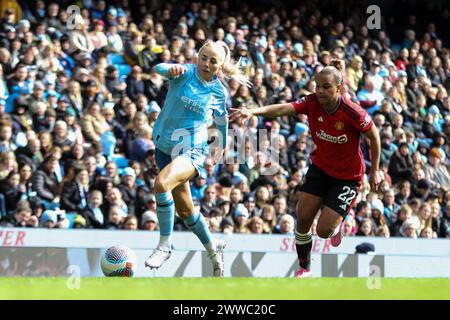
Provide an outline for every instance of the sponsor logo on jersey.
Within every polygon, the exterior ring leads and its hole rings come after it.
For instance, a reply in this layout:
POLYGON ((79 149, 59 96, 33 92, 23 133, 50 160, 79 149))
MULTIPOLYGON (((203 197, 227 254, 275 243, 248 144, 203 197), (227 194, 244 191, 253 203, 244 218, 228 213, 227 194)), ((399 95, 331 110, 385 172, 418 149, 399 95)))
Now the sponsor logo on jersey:
POLYGON ((344 123, 340 121, 337 121, 335 125, 335 128, 340 131, 343 130, 344 126, 344 123))
POLYGON ((339 144, 343 144, 347 142, 348 140, 347 136, 346 134, 338 136, 335 136, 328 134, 322 130, 319 132, 316 131, 316 135, 319 139, 332 143, 339 144))
POLYGON ((361 122, 360 126, 363 128, 365 128, 370 124, 371 120, 369 113, 368 115, 367 113, 363 121, 364 122, 361 122))
POLYGON ((201 114, 205 114, 205 110, 203 110, 201 102, 199 101, 194 100, 185 96, 183 96, 182 95, 181 100, 186 104, 184 105, 185 109, 190 110, 196 113, 201 114))

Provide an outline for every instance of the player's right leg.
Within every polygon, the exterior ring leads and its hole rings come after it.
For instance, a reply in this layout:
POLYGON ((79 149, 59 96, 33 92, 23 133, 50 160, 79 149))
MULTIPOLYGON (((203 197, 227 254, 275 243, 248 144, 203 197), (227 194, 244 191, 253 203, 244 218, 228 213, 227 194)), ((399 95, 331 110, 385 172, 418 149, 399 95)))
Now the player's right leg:
POLYGON ((296 277, 306 277, 311 276, 310 267, 311 261, 312 239, 311 226, 320 208, 322 207, 324 198, 327 193, 329 185, 329 177, 319 168, 313 165, 310 165, 303 184, 300 189, 300 193, 297 205, 297 224, 295 233, 296 243, 296 248, 299 261, 299 269, 295 274, 296 277))
POLYGON ((171 255, 171 237, 173 232, 174 218, 174 203, 171 191, 179 185, 191 179, 196 173, 195 169, 187 158, 178 157, 169 163, 165 163, 170 159, 170 155, 164 155, 157 157, 158 167, 163 168, 156 178, 155 183, 155 195, 157 207, 157 213, 160 229, 160 240, 158 245, 154 251, 146 261, 145 265, 151 268, 159 268, 171 255))
POLYGON ((321 208, 323 199, 321 197, 304 192, 301 192, 299 198, 297 205, 297 225, 295 234, 296 248, 299 264, 299 268, 295 275, 297 277, 306 277, 311 276, 310 267, 311 261, 312 239, 311 227, 319 209, 321 208))
POLYGON ((209 229, 203 216, 200 212, 196 212, 195 209, 192 198, 189 182, 185 182, 174 189, 172 193, 174 200, 177 212, 184 221, 187 226, 199 239, 205 248, 212 263, 213 267, 213 273, 215 277, 223 277, 224 271, 223 250, 225 249, 226 243, 220 239, 214 239, 209 229))

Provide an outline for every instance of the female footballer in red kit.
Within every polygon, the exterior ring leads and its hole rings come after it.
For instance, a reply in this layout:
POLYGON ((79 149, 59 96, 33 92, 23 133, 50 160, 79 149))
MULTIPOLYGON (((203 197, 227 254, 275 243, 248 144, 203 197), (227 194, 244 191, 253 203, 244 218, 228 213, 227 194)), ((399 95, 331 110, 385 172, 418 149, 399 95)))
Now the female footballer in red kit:
POLYGON ((274 118, 285 115, 306 114, 308 118, 309 128, 316 148, 311 154, 311 164, 305 177, 297 205, 296 246, 299 263, 299 269, 295 273, 295 277, 312 277, 310 269, 312 243, 311 226, 320 208, 321 212, 317 225, 317 235, 323 238, 330 238, 332 246, 337 246, 341 243, 342 237, 340 225, 354 203, 365 171, 365 165, 360 145, 360 133, 364 134, 370 140, 371 156, 371 163, 370 182, 372 190, 376 190, 382 179, 382 174, 379 170, 380 152, 380 141, 378 131, 368 113, 360 106, 344 97, 341 93, 343 61, 333 60, 330 65, 322 69, 316 76, 316 93, 311 94, 295 102, 271 105, 254 109, 232 109, 230 116, 231 121, 239 118, 248 119, 253 116, 263 116, 269 118, 274 118))

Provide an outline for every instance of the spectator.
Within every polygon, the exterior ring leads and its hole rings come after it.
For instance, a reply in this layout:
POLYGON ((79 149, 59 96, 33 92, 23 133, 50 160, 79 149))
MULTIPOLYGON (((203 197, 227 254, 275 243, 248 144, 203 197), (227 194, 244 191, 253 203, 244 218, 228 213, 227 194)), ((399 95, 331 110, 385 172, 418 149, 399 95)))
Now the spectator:
POLYGON ((420 232, 420 238, 431 239, 435 238, 435 234, 431 227, 424 227, 420 232))
POLYGON ((128 214, 135 214, 136 205, 138 201, 138 187, 136 183, 136 173, 134 169, 130 167, 128 167, 123 170, 122 177, 122 181, 118 188, 121 192, 123 200, 128 208, 128 214))
POLYGON ((445 207, 444 214, 440 222, 439 231, 439 237, 445 238, 448 234, 448 230, 450 227, 450 202, 448 202, 445 207))
POLYGON ((394 184, 401 182, 405 180, 412 182, 413 180, 413 171, 412 173, 413 163, 412 158, 409 152, 408 146, 406 142, 402 142, 399 146, 399 148, 393 155, 389 163, 389 168, 388 172, 391 177, 394 184))
POLYGON ((40 150, 41 147, 39 139, 32 139, 28 141, 26 146, 18 149, 16 153, 17 157, 17 161, 20 165, 25 163, 29 165, 34 172, 40 166, 43 160, 42 154, 40 150))
POLYGON ((389 225, 395 221, 397 217, 396 215, 398 208, 399 210, 399 205, 395 203, 395 193, 393 189, 390 188, 385 191, 384 191, 382 200, 383 202, 384 207, 384 211, 383 213, 386 219, 387 224, 389 225))
POLYGON ((0 160, 0 179, 5 179, 13 172, 17 171, 18 167, 18 164, 16 160, 16 156, 14 152, 12 151, 6 151, 1 155, 0 160))
POLYGON ((112 208, 116 207, 120 209, 119 213, 124 217, 128 215, 129 209, 128 211, 128 207, 124 201, 123 202, 122 194, 118 188, 113 187, 112 189, 108 190, 106 197, 106 201, 103 204, 102 211, 105 212, 110 212, 112 208))
POLYGON ((82 119, 82 125, 83 133, 85 136, 87 141, 91 142, 98 152, 101 150, 101 146, 100 142, 102 134, 110 129, 103 116, 100 112, 100 105, 97 103, 93 103, 88 107, 87 112, 82 119))
POLYGON ((80 213, 87 208, 88 204, 89 177, 86 167, 79 167, 75 169, 75 175, 72 181, 65 183, 61 195, 61 199, 60 203, 61 209, 70 212, 80 213))
POLYGON ((5 208, 7 213, 13 212, 17 206, 18 203, 22 198, 26 190, 25 190, 24 186, 20 186, 20 174, 12 170, 4 180, 0 180, 0 194, 3 194, 5 203, 5 208))
POLYGON ((344 219, 342 227, 342 232, 346 237, 349 236, 354 236, 354 231, 356 228, 356 223, 354 217, 351 215, 346 215, 348 216, 344 219))
POLYGON ((97 228, 95 229, 103 228, 106 219, 105 214, 101 209, 103 202, 103 197, 102 193, 98 190, 92 190, 90 193, 90 199, 88 199, 88 203, 87 207, 83 210, 81 214, 86 222, 86 228, 97 228))
POLYGON ((368 218, 364 218, 360 225, 358 232, 355 234, 358 236, 374 236, 375 234, 374 226, 372 221, 368 218))
POLYGON ((143 230, 153 231, 157 231, 158 229, 158 219, 156 213, 152 211, 147 211, 142 215, 141 224, 143 230))
POLYGON ((56 212, 51 210, 47 210, 45 211, 44 211, 41 217, 41 226, 44 228, 56 228, 58 220, 56 212))
POLYGON ((255 234, 260 234, 267 233, 264 229, 264 223, 262 219, 260 217, 254 216, 247 222, 247 227, 250 233, 255 234))
POLYGON ((272 233, 275 228, 277 225, 278 220, 276 215, 275 208, 271 205, 266 205, 262 207, 260 216, 262 219, 264 224, 263 225, 264 233, 272 233))
POLYGON ((450 176, 447 168, 442 163, 444 156, 438 148, 432 148, 428 154, 428 162, 425 166, 425 176, 431 183, 432 187, 439 188, 444 187, 442 188, 448 189, 450 185, 450 176))
POLYGON ((217 198, 215 185, 211 184, 213 185, 206 186, 208 187, 205 189, 203 198, 201 200, 201 213, 206 216, 209 216, 212 209, 216 207, 217 198))
POLYGON ((207 187, 206 180, 204 176, 202 175, 198 175, 193 181, 190 188, 193 200, 197 200, 199 201, 204 197, 204 193, 207 187))
POLYGON ((127 86, 126 88, 126 92, 133 102, 137 101, 138 96, 141 94, 145 94, 145 85, 143 80, 142 79, 142 68, 138 66, 134 66, 126 81, 127 86))
POLYGON ((125 230, 130 230, 130 231, 139 229, 138 228, 138 219, 133 215, 129 215, 125 217, 122 223, 122 228, 125 230))
POLYGON ((386 217, 383 213, 384 213, 384 206, 381 200, 377 199, 374 199, 371 204, 372 211, 371 214, 371 218, 375 228, 385 225, 389 222, 388 221, 386 217))
POLYGON ((56 170, 58 162, 58 159, 52 156, 48 156, 44 161, 37 171, 33 175, 32 179, 33 187, 33 191, 35 191, 40 199, 46 204, 46 208, 57 207, 59 203, 60 198, 58 194, 58 183, 56 175, 56 170))
POLYGON ((401 229, 403 224, 406 220, 410 220, 412 217, 412 210, 408 204, 404 204, 398 209, 397 213, 397 217, 396 221, 391 224, 390 227, 390 234, 394 237, 398 237, 402 236, 400 232, 401 229))
POLYGON ((378 227, 375 232, 375 236, 378 237, 388 238, 390 237, 390 233, 389 229, 387 225, 382 225, 378 227))
POLYGON ((234 221, 235 225, 234 226, 234 233, 249 233, 249 228, 248 230, 247 225, 249 221, 249 216, 248 211, 244 205, 242 204, 238 204, 234 213, 234 221))
POLYGON ((276 228, 273 233, 278 233, 286 235, 294 235, 294 231, 295 223, 294 219, 291 215, 287 214, 283 215, 282 215, 276 228))
POLYGON ((105 229, 113 230, 117 230, 121 228, 120 227, 126 216, 124 212, 122 211, 120 207, 116 206, 114 206, 109 208, 108 218, 105 224, 105 229))

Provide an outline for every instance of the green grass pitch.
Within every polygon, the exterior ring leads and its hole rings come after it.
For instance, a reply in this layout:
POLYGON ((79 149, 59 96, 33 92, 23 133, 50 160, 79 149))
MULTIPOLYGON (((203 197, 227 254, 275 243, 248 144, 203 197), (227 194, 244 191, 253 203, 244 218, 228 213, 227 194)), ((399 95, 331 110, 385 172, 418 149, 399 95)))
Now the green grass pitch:
MULTIPOLYGON (((381 287, 377 289, 368 289, 368 278, 316 278, 304 279, 282 278, 128 278, 81 278, 80 289, 69 289, 70 285, 74 283, 71 278, 0 278, 0 299, 110 299, 191 300, 235 300, 246 299, 259 300, 266 299, 270 300, 333 299, 450 299, 450 279, 434 278, 421 279, 405 278, 381 278, 379 283, 381 287)), ((375 283, 370 281, 373 287, 375 283)))

